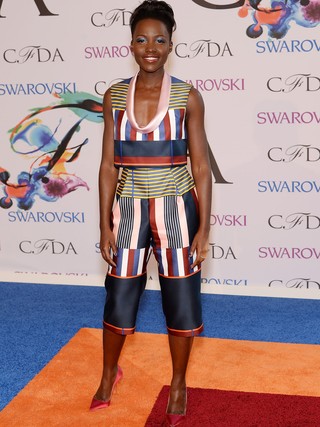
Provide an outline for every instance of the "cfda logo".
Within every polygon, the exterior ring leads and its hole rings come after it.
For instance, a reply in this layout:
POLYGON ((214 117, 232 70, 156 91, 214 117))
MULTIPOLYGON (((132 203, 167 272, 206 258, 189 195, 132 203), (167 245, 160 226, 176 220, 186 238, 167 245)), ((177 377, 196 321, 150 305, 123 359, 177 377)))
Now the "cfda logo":
MULTIPOLYGON (((58 16, 58 14, 52 13, 47 7, 44 1, 45 0, 34 0, 35 3, 39 11, 39 16, 58 16)), ((2 12, 3 0, 0 0, 0 18, 4 18, 7 16, 2 15, 1 10, 2 12)), ((31 1, 30 2, 31 4, 31 1)))
POLYGON ((225 4, 221 4, 218 0, 209 1, 205 0, 192 0, 193 2, 202 7, 209 9, 219 10, 239 8, 238 15, 241 18, 246 18, 250 13, 253 22, 246 30, 247 36, 254 39, 260 37, 263 32, 263 27, 267 27, 268 35, 270 38, 281 39, 287 34, 291 27, 292 22, 306 28, 315 28, 319 23, 319 15, 318 3, 308 0, 285 0, 281 1, 265 0, 235 0, 233 3, 232 0, 225 0, 225 4))

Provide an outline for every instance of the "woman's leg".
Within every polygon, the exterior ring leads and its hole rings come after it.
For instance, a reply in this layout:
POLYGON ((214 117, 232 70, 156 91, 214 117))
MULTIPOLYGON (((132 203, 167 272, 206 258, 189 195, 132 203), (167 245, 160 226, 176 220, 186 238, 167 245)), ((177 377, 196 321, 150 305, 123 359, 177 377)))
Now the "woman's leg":
POLYGON ((112 389, 116 376, 119 357, 127 335, 134 333, 139 301, 145 287, 146 281, 146 273, 134 278, 124 278, 107 275, 105 284, 107 291, 104 313, 103 346, 103 369, 101 382, 96 394, 95 398, 99 400, 109 400, 112 389))
POLYGON ((103 369, 101 382, 95 396, 96 399, 101 400, 108 401, 111 397, 112 387, 114 383, 117 373, 117 366, 121 351, 125 341, 126 335, 117 334, 107 329, 103 329, 103 369))
POLYGON ((172 414, 181 414, 185 413, 186 407, 186 372, 194 337, 182 337, 169 334, 169 343, 172 361, 172 377, 169 400, 168 404, 167 413, 172 414))

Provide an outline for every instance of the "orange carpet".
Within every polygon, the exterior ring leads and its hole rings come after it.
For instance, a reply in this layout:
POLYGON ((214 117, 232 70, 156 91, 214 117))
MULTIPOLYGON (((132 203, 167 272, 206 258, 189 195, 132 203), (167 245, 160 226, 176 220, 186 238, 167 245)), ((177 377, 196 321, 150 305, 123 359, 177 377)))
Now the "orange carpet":
MULTIPOLYGON (((141 333, 128 337, 120 362, 124 372, 124 378, 113 397, 111 406, 107 409, 92 413, 87 410, 100 380, 102 349, 102 333, 100 329, 81 329, 70 341, 51 361, 3 410, 0 415, 0 427, 41 427, 45 426, 82 427, 88 426, 129 427, 143 427, 163 386, 170 383, 170 360, 167 336, 141 333)), ((200 388, 310 396, 320 396, 320 347, 315 345, 289 344, 202 338, 197 338, 192 352, 188 374, 188 386, 200 388)))

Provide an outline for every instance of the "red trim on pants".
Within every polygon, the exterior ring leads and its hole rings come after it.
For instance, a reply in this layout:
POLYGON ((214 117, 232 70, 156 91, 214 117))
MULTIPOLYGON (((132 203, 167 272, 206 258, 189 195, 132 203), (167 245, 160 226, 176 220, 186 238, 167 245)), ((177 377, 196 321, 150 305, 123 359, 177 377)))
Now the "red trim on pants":
POLYGON ((103 320, 103 325, 104 329, 110 330, 112 332, 119 335, 129 335, 134 334, 135 330, 135 327, 131 328, 120 328, 113 325, 109 324, 104 321, 103 320))
POLYGON ((191 337, 199 335, 203 330, 204 328, 203 323, 199 328, 190 330, 178 330, 167 327, 168 333, 171 335, 183 337, 191 337))

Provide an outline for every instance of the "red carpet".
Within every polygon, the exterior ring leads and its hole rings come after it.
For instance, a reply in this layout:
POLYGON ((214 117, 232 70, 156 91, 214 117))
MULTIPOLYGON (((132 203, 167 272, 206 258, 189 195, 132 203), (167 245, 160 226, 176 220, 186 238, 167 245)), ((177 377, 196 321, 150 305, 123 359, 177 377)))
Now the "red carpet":
MULTIPOLYGON (((188 401, 187 418, 183 426, 188 427, 290 427, 320 426, 320 397, 314 397, 244 392, 216 390, 212 389, 188 388, 188 401)), ((164 386, 161 391, 151 412, 144 427, 158 427, 162 426, 168 398, 169 386, 164 386)))

